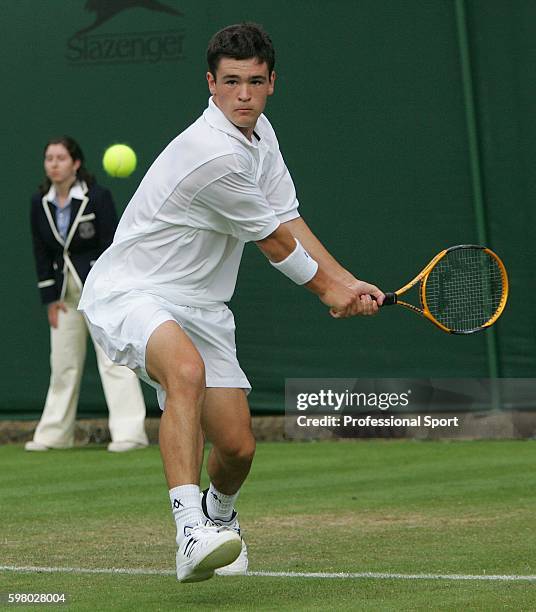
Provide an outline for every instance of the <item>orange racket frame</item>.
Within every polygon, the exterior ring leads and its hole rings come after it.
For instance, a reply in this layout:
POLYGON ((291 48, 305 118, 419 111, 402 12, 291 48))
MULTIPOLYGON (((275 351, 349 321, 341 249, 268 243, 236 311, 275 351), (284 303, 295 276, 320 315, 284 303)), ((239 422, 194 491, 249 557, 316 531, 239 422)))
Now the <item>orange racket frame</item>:
POLYGON ((495 323, 501 315, 504 310, 508 298, 509 288, 508 276, 504 264, 497 254, 490 249, 479 245, 458 245, 445 249, 436 255, 421 271, 418 275, 405 285, 393 293, 385 293, 386 297, 382 306, 386 306, 398 304, 417 313, 426 318, 443 331, 447 333, 460 334, 469 334, 486 329, 495 323), (502 293, 498 307, 491 317, 482 325, 467 331, 462 331, 452 330, 437 320, 431 313, 426 300, 426 286, 428 277, 435 266, 450 252, 454 250, 468 248, 481 249, 486 253, 497 263, 502 279, 502 293), (419 294, 421 306, 420 308, 408 302, 399 299, 399 297, 408 291, 420 281, 419 294))

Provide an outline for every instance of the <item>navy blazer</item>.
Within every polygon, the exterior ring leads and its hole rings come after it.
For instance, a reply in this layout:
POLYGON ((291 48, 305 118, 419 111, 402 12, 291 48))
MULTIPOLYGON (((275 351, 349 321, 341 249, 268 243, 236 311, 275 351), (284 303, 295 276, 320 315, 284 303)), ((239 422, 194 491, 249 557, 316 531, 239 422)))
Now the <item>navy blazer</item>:
POLYGON ((47 200, 47 194, 36 193, 32 196, 31 207, 31 226, 33 242, 33 249, 41 299, 44 305, 65 298, 67 271, 72 274, 77 284, 81 289, 92 266, 105 249, 112 243, 118 220, 113 200, 110 191, 96 184, 88 188, 82 181, 81 185, 83 195, 81 199, 73 197, 71 201, 71 213, 68 231, 64 241, 59 233, 56 224, 55 206, 47 200))

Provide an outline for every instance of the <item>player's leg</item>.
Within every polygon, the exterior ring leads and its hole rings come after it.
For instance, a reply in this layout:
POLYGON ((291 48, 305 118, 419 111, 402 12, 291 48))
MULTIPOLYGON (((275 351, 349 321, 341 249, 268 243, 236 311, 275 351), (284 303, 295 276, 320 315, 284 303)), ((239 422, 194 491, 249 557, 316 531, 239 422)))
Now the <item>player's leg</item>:
POLYGON ((166 393, 166 403, 160 426, 160 448, 166 477, 169 488, 187 484, 198 484, 202 460, 201 411, 205 393, 205 374, 203 361, 194 345, 178 324, 172 321, 165 321, 151 335, 146 346, 145 364, 148 375, 160 384, 166 393))
POLYGON ((212 445, 208 460, 207 469, 210 478, 215 488, 225 495, 233 495, 237 493, 248 474, 252 463, 255 451, 255 440, 251 428, 251 418, 245 392, 241 389, 221 388, 208 388, 206 392, 203 408, 202 419, 203 430, 207 439, 212 445))
MULTIPOLYGON (((255 440, 251 428, 251 418, 244 389, 218 388, 208 388, 206 394, 202 417, 203 428, 207 438, 213 445, 209 455, 207 469, 211 481, 208 489, 203 494, 203 509, 207 516, 218 525, 227 526, 242 536, 237 513, 234 507, 241 486, 249 473, 255 451, 255 440)), ((247 546, 242 539, 241 553, 234 562, 215 571, 221 575, 242 575, 246 573, 248 566, 247 546)))
POLYGON ((166 395, 165 406, 160 425, 160 448, 174 516, 177 526, 177 576, 180 581, 186 582, 203 580, 212 577, 215 568, 227 565, 236 559, 241 549, 241 539, 232 531, 205 527, 200 501, 199 480, 203 449, 203 441, 201 427, 201 411, 205 394, 205 373, 203 361, 194 345, 178 324, 172 321, 166 321, 156 328, 150 337, 146 347, 145 366, 148 375, 162 386, 166 395))

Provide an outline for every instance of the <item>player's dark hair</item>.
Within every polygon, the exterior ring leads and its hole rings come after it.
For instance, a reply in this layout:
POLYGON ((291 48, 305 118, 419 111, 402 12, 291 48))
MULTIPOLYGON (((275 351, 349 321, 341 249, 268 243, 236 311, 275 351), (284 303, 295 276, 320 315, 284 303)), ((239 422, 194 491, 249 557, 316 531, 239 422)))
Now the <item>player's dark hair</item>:
MULTIPOLYGON (((47 150, 50 145, 59 144, 63 145, 67 150, 73 161, 81 161, 80 166, 77 172, 77 179, 81 181, 85 181, 89 188, 95 181, 95 177, 85 168, 85 158, 82 150, 80 146, 72 137, 65 135, 55 138, 51 138, 46 144, 43 151, 43 158, 46 154, 47 150)), ((50 190, 51 182, 47 175, 39 187, 39 191, 44 195, 50 190)))
POLYGON ((256 58, 262 63, 266 62, 270 76, 275 66, 275 52, 271 39, 259 24, 247 22, 226 27, 214 34, 209 43, 207 51, 207 57, 208 69, 215 79, 219 62, 222 57, 227 57, 239 60, 245 59, 256 58))

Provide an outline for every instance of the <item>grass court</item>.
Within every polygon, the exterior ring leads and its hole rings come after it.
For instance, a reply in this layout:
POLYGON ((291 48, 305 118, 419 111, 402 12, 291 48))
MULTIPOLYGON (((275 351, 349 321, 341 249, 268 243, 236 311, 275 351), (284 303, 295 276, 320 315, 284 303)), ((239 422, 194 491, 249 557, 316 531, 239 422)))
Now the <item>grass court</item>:
MULTIPOLYGON (((253 469, 239 500, 241 523, 248 543, 252 575, 236 578, 217 577, 204 583, 180 585, 174 577, 174 528, 157 446, 126 454, 112 454, 97 446, 42 453, 25 453, 21 446, 0 446, 1 535, 0 540, 0 593, 66 593, 69 606, 46 605, 46 609, 109 610, 536 610, 536 481, 534 441, 413 442, 409 441, 341 441, 329 442, 259 444, 253 469)), ((6 609, 35 610, 39 605, 11 605, 1 602, 6 609)))

